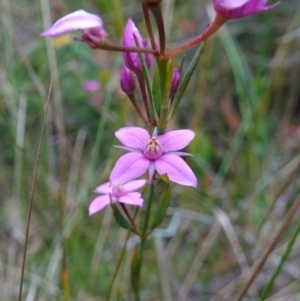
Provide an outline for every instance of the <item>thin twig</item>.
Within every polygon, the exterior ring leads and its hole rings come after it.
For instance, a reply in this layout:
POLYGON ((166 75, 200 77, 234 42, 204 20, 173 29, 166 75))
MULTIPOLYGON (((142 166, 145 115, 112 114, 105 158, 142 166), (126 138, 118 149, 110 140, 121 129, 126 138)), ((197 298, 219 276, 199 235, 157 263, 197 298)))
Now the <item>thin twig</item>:
POLYGON ((46 120, 50 97, 52 86, 52 79, 51 81, 49 91, 46 104, 45 112, 43 121, 42 126, 39 142, 37 154, 34 171, 33 181, 31 191, 28 213, 26 231, 25 238, 25 242, 23 254, 22 265, 20 282, 19 291, 18 301, 22 301, 22 293, 24 274, 26 258, 27 246, 28 244, 29 232, 31 217, 33 201, 35 186, 40 156, 40 153, 42 141, 46 120))
POLYGON ((241 300, 247 291, 249 287, 255 279, 258 274, 263 267, 270 254, 274 248, 285 230, 290 223, 292 219, 300 205, 300 196, 299 194, 296 200, 293 205, 288 212, 279 230, 267 249, 259 261, 249 277, 249 278, 234 301, 241 301, 241 300))

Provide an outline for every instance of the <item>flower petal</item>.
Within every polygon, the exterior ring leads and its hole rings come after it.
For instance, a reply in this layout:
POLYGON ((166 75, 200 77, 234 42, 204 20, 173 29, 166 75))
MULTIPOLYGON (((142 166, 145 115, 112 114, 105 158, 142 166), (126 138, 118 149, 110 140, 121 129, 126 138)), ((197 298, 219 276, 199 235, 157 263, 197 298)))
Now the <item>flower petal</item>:
POLYGON ((134 180, 136 181, 132 181, 127 183, 123 185, 124 190, 127 192, 134 191, 142 187, 146 184, 147 181, 145 180, 134 180))
POLYGON ((168 155, 161 156, 158 160, 155 161, 156 169, 159 174, 168 174, 169 179, 174 182, 183 185, 197 187, 197 180, 195 175, 191 169, 182 158, 172 154, 168 155))
POLYGON ((99 16, 85 12, 84 10, 79 10, 65 16, 57 21, 47 30, 41 34, 41 36, 56 37, 67 33, 76 30, 82 30, 92 28, 101 28, 102 30, 103 24, 102 20, 99 16))
POLYGON ((125 145, 125 146, 142 150, 144 149, 146 143, 150 138, 148 131, 142 128, 138 127, 125 127, 120 129, 115 133, 115 134, 119 141, 125 145))
POLYGON ((121 184, 126 183, 130 181, 139 177, 145 173, 148 168, 149 164, 149 160, 145 158, 143 154, 137 153, 129 153, 120 157, 116 163, 110 175, 110 180, 112 183, 121 184))
POLYGON ((250 15, 268 11, 276 7, 279 3, 278 1, 277 3, 267 6, 266 5, 268 1, 269 0, 214 0, 213 2, 215 10, 221 15, 226 18, 229 19, 236 19, 244 17, 250 15))
POLYGON ((109 182, 107 182, 95 188, 94 192, 105 194, 108 194, 112 192, 111 185, 111 183, 109 182))
POLYGON ((110 203, 110 199, 108 195, 103 195, 105 196, 100 196, 95 198, 89 206, 89 215, 91 215, 101 210, 110 203))
POLYGON ((193 138, 194 138, 195 134, 193 131, 189 130, 174 130, 176 131, 171 131, 157 137, 161 144, 162 145, 163 153, 167 153, 166 152, 179 150, 183 148, 189 144, 193 138))
POLYGON ((144 201, 142 197, 141 199, 141 194, 137 192, 129 192, 119 198, 119 202, 125 203, 126 204, 138 206, 142 206, 144 201))

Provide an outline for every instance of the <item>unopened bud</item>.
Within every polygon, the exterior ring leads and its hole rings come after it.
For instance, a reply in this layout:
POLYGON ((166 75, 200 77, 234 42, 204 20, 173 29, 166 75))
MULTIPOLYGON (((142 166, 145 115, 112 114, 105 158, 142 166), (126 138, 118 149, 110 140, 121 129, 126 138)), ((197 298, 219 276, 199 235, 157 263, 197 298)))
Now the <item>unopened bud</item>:
MULTIPOLYGON (((137 40, 140 48, 147 48, 147 43, 142 37, 139 31, 135 26, 132 20, 130 19, 129 19, 125 28, 123 38, 123 45, 126 47, 137 47, 135 40, 136 38, 137 40)), ((142 72, 142 65, 139 56, 139 54, 135 52, 124 52, 123 54, 125 66, 129 69, 135 72, 142 72)), ((147 53, 143 54, 146 62, 147 67, 150 68, 152 64, 152 55, 147 53)))
POLYGON ((179 85, 180 77, 180 73, 176 67, 173 71, 173 76, 171 86, 170 92, 170 96, 176 95, 175 94, 177 91, 179 85))

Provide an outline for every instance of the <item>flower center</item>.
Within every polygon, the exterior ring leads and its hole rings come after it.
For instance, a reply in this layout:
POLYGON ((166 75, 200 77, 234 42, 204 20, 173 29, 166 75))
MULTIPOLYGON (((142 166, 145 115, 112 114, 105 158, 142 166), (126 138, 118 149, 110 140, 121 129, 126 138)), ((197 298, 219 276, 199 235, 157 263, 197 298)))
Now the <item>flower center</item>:
POLYGON ((112 187, 112 193, 111 191, 112 198, 116 198, 117 199, 121 197, 123 194, 124 196, 125 191, 123 185, 119 184, 113 184, 112 187))
POLYGON ((146 144, 144 150, 144 156, 150 160, 155 160, 159 158, 162 154, 163 151, 160 142, 154 137, 152 137, 152 138, 148 140, 146 144))

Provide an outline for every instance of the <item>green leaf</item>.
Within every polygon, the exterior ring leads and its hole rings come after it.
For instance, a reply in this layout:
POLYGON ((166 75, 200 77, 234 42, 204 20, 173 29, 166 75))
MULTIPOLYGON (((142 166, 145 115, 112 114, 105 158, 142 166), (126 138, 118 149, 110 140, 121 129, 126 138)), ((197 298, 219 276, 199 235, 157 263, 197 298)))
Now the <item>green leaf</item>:
POLYGON ((161 99, 160 82, 159 77, 159 73, 157 67, 154 72, 154 75, 152 84, 153 100, 156 111, 157 112, 159 112, 160 111, 161 99))
POLYGON ((139 284, 141 265, 141 261, 138 246, 135 246, 134 252, 131 264, 131 281, 132 287, 134 292, 137 297, 139 296, 139 284))
POLYGON ((160 225, 164 218, 166 214, 168 206, 169 206, 171 197, 171 192, 169 179, 167 175, 162 175, 159 181, 156 186, 158 186, 158 188, 163 189, 163 192, 162 192, 158 202, 157 209, 153 222, 151 226, 151 230, 153 230, 160 225))
MULTIPOLYGON (((146 63, 144 56, 140 53, 138 53, 142 66, 143 73, 146 84, 147 91, 149 100, 150 100, 151 108, 152 108, 151 112, 157 123, 158 121, 158 116, 156 111, 155 106, 153 99, 153 97, 151 81, 149 70, 146 63)), ((135 36, 134 36, 137 46, 140 47, 138 41, 135 36)))
POLYGON ((182 79, 179 86, 174 100, 173 107, 170 120, 174 115, 182 98, 183 94, 184 94, 192 76, 198 64, 203 53, 205 47, 202 45, 206 45, 203 42, 199 47, 193 59, 187 69, 187 70, 182 79))
POLYGON ((166 126, 168 119, 169 110, 170 102, 169 97, 173 74, 173 67, 171 59, 162 59, 158 58, 156 61, 158 66, 159 73, 160 91, 161 96, 160 117, 160 124, 162 127, 166 126))
POLYGON ((123 216, 119 211, 116 205, 115 204, 111 204, 111 205, 113 212, 114 217, 117 223, 122 227, 129 230, 134 232, 134 230, 132 226, 123 216))

